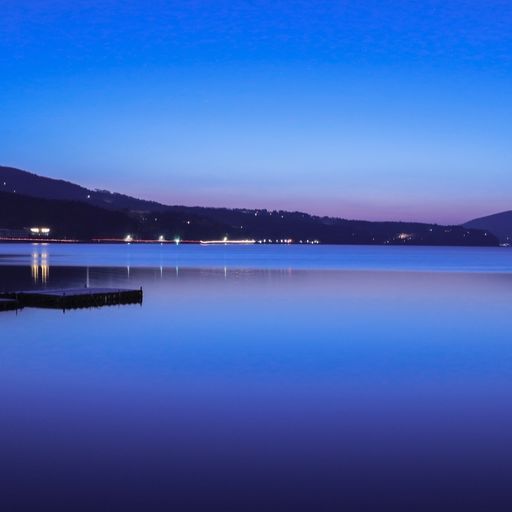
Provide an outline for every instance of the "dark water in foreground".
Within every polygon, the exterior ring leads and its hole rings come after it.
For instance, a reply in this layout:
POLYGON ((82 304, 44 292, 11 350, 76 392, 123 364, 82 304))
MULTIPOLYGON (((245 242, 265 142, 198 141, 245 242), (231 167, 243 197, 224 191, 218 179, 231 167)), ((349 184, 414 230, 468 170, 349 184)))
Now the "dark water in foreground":
POLYGON ((510 510, 512 502, 512 251, 493 249, 429 249, 349 247, 187 247, 127 247, 0 245, 0 289, 63 286, 144 286, 144 305, 61 312, 35 309, 0 313, 0 510, 222 511, 463 510, 510 510))

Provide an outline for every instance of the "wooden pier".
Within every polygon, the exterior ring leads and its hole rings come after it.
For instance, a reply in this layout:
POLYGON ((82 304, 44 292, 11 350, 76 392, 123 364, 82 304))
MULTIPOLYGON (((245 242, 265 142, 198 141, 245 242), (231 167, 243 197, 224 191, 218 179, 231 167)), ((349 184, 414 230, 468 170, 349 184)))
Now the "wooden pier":
POLYGON ((0 298, 0 311, 4 311, 17 310, 21 307, 18 301, 14 299, 8 299, 0 298))
POLYGON ((73 289, 43 290, 24 291, 1 294, 0 299, 9 302, 14 302, 18 307, 32 307, 62 309, 64 310, 91 307, 97 307, 127 304, 142 304, 143 296, 142 288, 136 290, 130 289, 90 288, 77 288, 73 289))

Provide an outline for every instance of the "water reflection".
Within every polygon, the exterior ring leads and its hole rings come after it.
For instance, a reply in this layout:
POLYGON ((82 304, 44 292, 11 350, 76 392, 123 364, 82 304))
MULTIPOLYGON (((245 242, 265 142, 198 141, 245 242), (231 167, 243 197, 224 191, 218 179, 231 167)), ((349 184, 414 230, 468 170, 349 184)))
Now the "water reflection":
POLYGON ((87 510, 101 510, 107 499, 110 510, 244 511, 419 510, 502 510, 500 499, 512 500, 509 479, 512 469, 512 412, 509 406, 512 389, 512 314, 512 275, 499 273, 346 271, 248 268, 232 265, 195 268, 173 264, 133 265, 128 272, 125 259, 115 267, 99 264, 68 266, 55 265, 55 253, 51 255, 52 271, 42 283, 42 251, 33 251, 16 266, 0 266, 0 283, 5 287, 144 287, 144 306, 127 306, 61 313, 27 308, 22 315, 0 314, 0 453, 0 475, 5 492, 14 495, 9 510, 36 510, 56 497, 69 503, 87 495, 87 510))
POLYGON ((48 252, 45 246, 40 246, 36 245, 32 255, 31 274, 33 283, 37 285, 40 283, 44 285, 48 283, 50 269, 48 252))
MULTIPOLYGON (((193 245, 130 245, 126 244, 116 245, 81 244, 57 245, 48 244, 46 248, 52 260, 52 265, 87 266, 121 266, 128 267, 170 266, 205 268, 270 268, 361 270, 398 270, 473 272, 512 272, 512 251, 505 248, 426 247, 334 246, 280 246, 261 245, 254 247, 215 246, 205 247, 193 245)), ((22 259, 30 264, 34 244, 16 244, 15 250, 12 244, 0 244, 0 264, 20 264, 22 259)))

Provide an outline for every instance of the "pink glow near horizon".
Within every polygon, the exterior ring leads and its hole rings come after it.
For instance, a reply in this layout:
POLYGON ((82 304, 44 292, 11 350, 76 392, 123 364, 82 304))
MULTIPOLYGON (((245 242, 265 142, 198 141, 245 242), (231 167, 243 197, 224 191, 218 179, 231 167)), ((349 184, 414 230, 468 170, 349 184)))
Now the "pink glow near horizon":
POLYGON ((374 205, 369 201, 361 201, 326 198, 292 198, 271 196, 259 197, 252 194, 234 196, 234 194, 211 194, 196 191, 189 193, 181 191, 177 195, 163 190, 152 192, 147 190, 142 197, 139 189, 125 192, 137 197, 154 200, 165 204, 174 205, 237 208, 300 211, 314 215, 373 221, 393 221, 418 222, 444 224, 460 224, 476 218, 509 209, 506 202, 491 208, 483 201, 469 203, 464 200, 453 201, 449 204, 443 203, 431 203, 426 200, 418 201, 414 204, 409 201, 401 201, 396 197, 396 205, 389 199, 385 201, 376 201, 374 205))

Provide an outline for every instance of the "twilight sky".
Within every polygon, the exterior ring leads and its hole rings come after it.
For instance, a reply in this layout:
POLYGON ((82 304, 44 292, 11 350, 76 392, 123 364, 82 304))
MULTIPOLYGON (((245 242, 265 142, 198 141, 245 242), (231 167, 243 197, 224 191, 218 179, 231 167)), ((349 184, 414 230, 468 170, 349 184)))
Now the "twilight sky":
POLYGON ((292 209, 353 218, 455 222, 512 208, 512 4, 509 0, 308 0, 197 1, 129 0, 0 0, 0 163, 98 188, 106 188, 168 203, 292 209))

